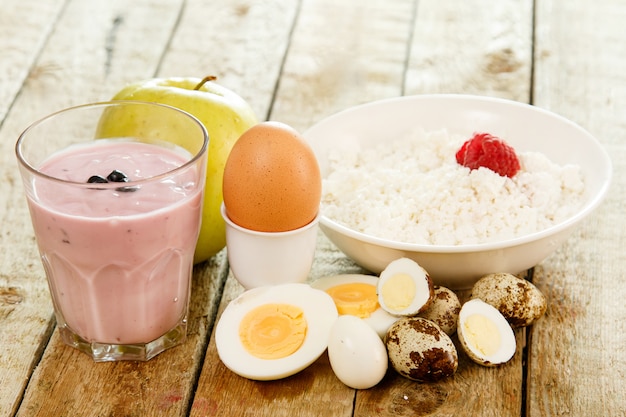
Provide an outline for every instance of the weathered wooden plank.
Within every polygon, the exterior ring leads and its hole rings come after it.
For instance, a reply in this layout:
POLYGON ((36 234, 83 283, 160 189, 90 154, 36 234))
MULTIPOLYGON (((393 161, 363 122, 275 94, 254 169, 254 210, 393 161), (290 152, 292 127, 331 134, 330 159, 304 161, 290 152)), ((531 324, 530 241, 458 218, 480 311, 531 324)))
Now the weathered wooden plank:
MULTIPOLYGON (((360 102, 406 93, 455 92, 486 94, 526 101, 530 99, 530 2, 526 1, 416 2, 394 2, 395 11, 385 2, 293 2, 285 9, 259 2, 185 2, 185 8, 166 2, 69 2, 66 10, 58 3, 34 5, 24 0, 22 8, 38 7, 37 13, 23 17, 29 22, 40 22, 42 10, 64 12, 21 92, 13 104, 21 80, 0 87, 12 105, 0 130, 0 248, 0 415, 11 415, 53 326, 49 296, 38 259, 15 165, 12 146, 19 131, 35 118, 67 105, 107 98, 125 82, 152 76, 217 74, 223 84, 239 92, 250 101, 260 115, 289 123, 302 130, 327 114, 360 102), (274 104, 271 99, 296 11, 300 11, 274 104), (406 38, 415 11, 413 44, 406 58, 406 38), (181 9, 183 13, 173 40, 168 39, 181 9), (367 33, 351 34, 357 21, 367 33), (409 62, 403 91, 404 59, 409 62), (168 41, 170 50, 160 59, 168 41), (394 33, 387 28, 395 21, 394 33)), ((529 332, 527 415, 624 415, 626 363, 621 355, 625 343, 622 274, 625 265, 624 234, 617 226, 624 198, 626 86, 622 23, 626 13, 620 0, 599 0, 591 9, 579 0, 566 4, 544 0, 537 2, 534 104, 559 112, 585 126, 607 146, 615 162, 615 179, 608 201, 559 251, 536 268, 535 281, 549 298, 549 311, 529 332)), ((416 384, 390 373, 376 389, 355 392, 343 386, 332 376, 326 355, 299 376, 274 383, 258 383, 238 378, 221 365, 211 341, 195 398, 192 392, 226 266, 223 253, 195 271, 189 342, 145 364, 95 364, 83 355, 62 345, 56 332, 32 378, 19 415, 185 415, 193 400, 192 415, 321 415, 414 415, 520 415, 523 332, 518 332, 519 349, 513 362, 491 371, 472 364, 462 355, 458 375, 439 384, 416 384)), ((320 235, 312 279, 334 273, 360 271, 320 235)), ((43 25, 12 46, 31 44, 34 50, 13 51, 12 59, 24 68, 30 67, 51 26, 43 25)), ((230 276, 222 306, 242 291, 230 276)), ((5 21, 0 21, 0 40, 11 38, 2 33, 5 21)), ((25 77, 17 68, 11 77, 25 77)))
POLYGON ((530 100, 532 46, 532 16, 533 2, 509 0, 494 2, 479 0, 459 2, 441 2, 434 0, 419 1, 414 35, 406 77, 405 94, 442 93, 456 93, 486 95, 526 102, 530 100))
POLYGON ((186 2, 183 19, 172 41, 167 54, 159 70, 159 76, 187 76, 202 77, 208 75, 217 75, 217 82, 233 90, 249 102, 260 120, 265 120, 268 115, 277 81, 279 77, 283 58, 289 43, 289 36, 298 6, 298 0, 283 1, 277 0, 267 1, 255 0, 221 1, 210 2, 194 0, 186 2))
POLYGON ((271 115, 272 119, 282 121, 299 130, 304 130, 324 117, 354 105, 379 99, 401 95, 407 44, 410 39, 414 2, 410 0, 395 1, 392 8, 386 1, 356 1, 352 0, 340 2, 325 0, 321 1, 304 1, 296 29, 293 35, 289 55, 284 67, 271 115))
MULTIPOLYGON (((484 367, 473 362, 462 349, 456 334, 452 335, 459 359, 457 372, 453 377, 432 383, 417 383, 411 381, 390 370, 382 383, 371 389, 357 392, 357 399, 355 403, 355 416, 419 416, 423 415, 434 416, 494 416, 519 415, 522 405, 523 352, 526 346, 526 331, 518 328, 515 332, 517 347, 514 357, 507 363, 497 367, 484 367)), ((469 290, 456 291, 462 304, 469 295, 469 290)))
POLYGON ((625 144, 626 86, 623 21, 626 17, 626 4, 618 0, 601 0, 591 7, 583 1, 563 2, 537 1, 534 103, 552 110, 578 123, 595 135, 611 154, 614 168, 614 180, 606 201, 557 253, 542 263, 536 274, 536 282, 548 298, 549 306, 545 319, 537 323, 529 348, 528 415, 537 416, 560 415, 586 415, 623 416, 626 409, 626 360, 623 353, 626 342, 626 312, 623 301, 626 297, 623 279, 626 260, 624 253, 625 236, 623 228, 618 227, 626 193, 626 148, 625 144))
MULTIPOLYGON (((365 2, 306 1, 302 4, 270 118, 287 123, 301 130, 328 114, 354 104, 400 94, 407 42, 410 37, 412 1, 396 2, 393 8, 386 7, 385 1, 373 0, 365 2)), ((191 412, 191 416, 218 415, 318 416, 323 409, 325 415, 351 416, 355 392, 344 385, 334 376, 325 353, 314 365, 284 381, 260 382, 244 379, 227 370, 218 358, 214 340, 211 339, 191 412)), ((315 260, 310 280, 328 275, 362 271, 341 254, 320 232, 315 260)), ((243 290, 231 275, 225 288, 221 309, 243 290)))
MULTIPOLYGON (((199 356, 203 350, 210 319, 211 298, 220 288, 211 288, 212 282, 221 282, 220 268, 208 266, 197 271, 194 284, 203 291, 195 291, 190 329, 190 342, 179 348, 186 353, 182 355, 170 354, 153 365, 136 365, 132 370, 138 375, 132 383, 107 385, 106 379, 123 382, 131 364, 98 366, 86 357, 60 343, 55 333, 40 363, 38 354, 50 331, 52 309, 43 272, 39 262, 12 150, 17 134, 36 118, 70 105, 106 99, 127 82, 153 76, 167 45, 181 6, 180 2, 92 2, 72 1, 65 7, 29 75, 28 80, 11 109, 0 133, 2 168, 2 196, 7 209, 2 211, 2 255, 0 269, 5 275, 1 278, 23 294, 23 301, 13 307, 14 311, 2 317, 3 337, 10 337, 11 348, 3 352, 2 379, 10 386, 23 386, 33 367, 37 364, 19 411, 20 415, 109 415, 113 413, 150 415, 158 407, 173 415, 183 415, 186 410, 199 356), (161 404, 160 399, 171 393, 171 403, 161 404), (72 391, 71 386, 80 386, 80 390, 72 391), (137 42, 148 37, 151 42, 137 42)), ((19 400, 21 391, 14 388, 5 398, 9 408, 19 400)))
MULTIPOLYGON (((418 1, 404 90, 404 94, 457 93, 495 96, 528 102, 530 94, 532 42, 532 2, 505 1, 496 3, 478 0, 469 2, 418 1)), ((459 368, 453 378, 435 383, 418 384, 405 381, 393 374, 380 385, 366 391, 358 391, 354 415, 380 415, 485 416, 518 415, 522 407, 523 383, 523 349, 525 345, 525 331, 517 330, 516 335, 518 347, 514 358, 505 365, 495 368, 486 368, 472 362, 463 352, 455 336, 453 339, 459 353, 459 368)), ((462 300, 468 293, 459 293, 462 300)))
POLYGON ((26 392, 24 401, 19 410, 18 416, 157 416, 185 416, 193 394, 193 387, 204 351, 206 337, 212 322, 211 306, 215 305, 215 294, 220 293, 219 283, 223 281, 226 271, 221 267, 225 265, 223 251, 195 271, 192 289, 193 294, 188 321, 188 340, 182 345, 164 352, 148 362, 95 363, 87 356, 74 349, 66 347, 59 337, 58 332, 54 333, 40 365, 36 370, 26 392))
MULTIPOLYGON (((84 356, 63 346, 55 335, 37 371, 33 376, 32 389, 27 392, 20 412, 26 415, 42 415, 54 409, 55 413, 107 415, 113 413, 148 415, 181 415, 185 413, 200 361, 199 354, 205 350, 207 331, 212 323, 216 298, 220 293, 219 284, 224 281, 224 260, 221 253, 213 262, 196 268, 189 333, 191 340, 177 349, 179 354, 168 352, 146 364, 136 364, 132 368, 135 384, 83 385, 81 390, 73 391, 69 388, 87 375, 96 380, 121 380, 129 370, 129 364, 94 364, 84 356), (81 400, 86 396, 99 405, 95 408, 81 400), (159 398, 171 394, 171 401, 165 405, 159 398), (54 402, 54 398, 65 398, 64 402, 54 402), (186 372, 180 374, 181 367, 187 367, 186 372)), ((151 76, 155 71, 175 23, 179 4, 128 5, 110 4, 108 9, 94 11, 105 22, 110 23, 106 31, 100 29, 100 25, 91 23, 88 39, 68 53, 57 49, 44 51, 44 58, 74 60, 81 64, 88 51, 95 49, 96 37, 104 38, 104 53, 98 58, 93 58, 93 72, 76 74, 84 90, 81 102, 107 98, 124 83, 151 76), (135 49, 144 44, 133 40, 144 37, 153 38, 153 50, 140 52, 135 49), (130 73, 124 69, 130 64, 137 70, 130 73), (146 26, 134 25, 134 21, 144 22, 146 26), (150 31, 158 27, 158 36, 150 31)), ((194 57, 202 50, 201 45, 195 44, 196 49, 183 53, 164 60, 164 66, 169 66, 168 62, 175 62, 170 68, 188 69, 194 57)), ((72 19, 79 19, 86 10, 76 7, 70 9, 60 26, 76 24, 72 19)), ((67 47, 67 43, 75 34, 62 32, 50 41, 52 45, 61 44, 67 47)), ((191 15, 196 21, 197 28, 211 10, 201 8, 191 15)), ((213 3, 217 10, 223 9, 226 4, 213 3)), ((80 65, 67 72, 83 69, 80 65)), ((275 65, 278 70, 282 54, 275 65)), ((227 44, 227 39, 221 39, 223 46, 227 44)), ((174 71, 173 75, 185 75, 174 71)), ((180 24, 185 27, 184 17, 180 24)))
POLYGON ((10 106, 21 87, 40 51, 55 23, 58 14, 66 1, 59 0, 44 2, 29 0, 6 0, 1 4, 2 10, 0 17, 0 75, 0 125, 2 122, 10 106), (19 32, 19 36, 14 35, 19 32))
MULTIPOLYGON (((7 197, 16 194, 21 195, 21 184, 12 164, 6 161, 14 159, 12 146, 16 139, 16 135, 3 136, 0 145, 0 174, 3 179, 0 191, 4 197, 0 209, 0 246, 3 250, 0 256, 0 352, 0 414, 5 415, 13 414, 18 405, 30 375, 52 330, 51 307, 45 282, 24 280, 23 276, 33 276, 40 272, 40 268, 36 263, 37 255, 32 241, 21 233, 30 229, 30 219, 19 215, 15 205, 21 205, 21 199, 7 197)), ((3 2, 0 16, 0 128, 8 112, 56 21, 57 16, 63 5, 64 1, 51 1, 44 4, 36 1, 8 0, 3 2)))
MULTIPOLYGON (((226 368, 219 359, 213 336, 211 338, 190 416, 231 416, 235 415, 248 416, 318 416, 323 409, 325 415, 340 416, 352 416, 354 391, 342 384, 332 373, 326 353, 310 367, 291 377, 276 381, 252 381, 238 376, 226 368)), ((338 273, 364 272, 345 258, 320 232, 318 236, 318 245, 310 280, 338 273)), ((226 283, 218 317, 229 302, 244 291, 231 274, 226 283)))

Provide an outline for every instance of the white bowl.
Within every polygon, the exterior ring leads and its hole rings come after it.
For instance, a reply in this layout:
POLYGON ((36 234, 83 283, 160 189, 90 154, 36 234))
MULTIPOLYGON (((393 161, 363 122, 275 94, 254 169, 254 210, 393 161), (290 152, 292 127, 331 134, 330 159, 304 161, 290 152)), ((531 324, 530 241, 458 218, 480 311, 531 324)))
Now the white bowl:
POLYGON ((560 116, 533 106, 507 100, 477 96, 440 94, 398 97, 357 106, 332 115, 313 126, 304 133, 304 137, 311 145, 318 159, 323 177, 327 176, 329 169, 328 153, 333 149, 350 150, 375 146, 381 142, 406 135, 417 127, 430 131, 445 129, 451 134, 461 134, 469 138, 475 132, 488 132, 503 138, 518 151, 539 151, 558 164, 574 163, 580 166, 586 185, 583 206, 575 215, 545 230, 500 242, 470 245, 446 246, 405 243, 370 236, 341 225, 323 214, 320 218, 320 228, 336 246, 359 265, 374 273, 379 273, 389 262, 400 257, 412 258, 425 268, 437 284, 457 289, 470 287, 480 277, 491 272, 508 272, 517 274, 534 266, 546 258, 563 243, 579 223, 599 205, 607 193, 612 175, 611 161, 607 153, 595 138, 579 126, 560 116))

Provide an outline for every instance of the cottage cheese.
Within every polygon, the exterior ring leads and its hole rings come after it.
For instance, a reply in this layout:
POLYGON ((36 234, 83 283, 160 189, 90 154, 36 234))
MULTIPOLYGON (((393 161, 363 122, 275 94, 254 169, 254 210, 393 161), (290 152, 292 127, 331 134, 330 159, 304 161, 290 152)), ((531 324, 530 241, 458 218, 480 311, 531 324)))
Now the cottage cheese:
POLYGON ((521 168, 513 178, 503 177, 486 168, 471 170, 456 163, 455 153, 468 138, 449 134, 446 130, 427 132, 419 129, 412 135, 368 149, 349 153, 337 152, 329 156, 331 171, 323 181, 322 213, 335 221, 355 230, 381 238, 417 244, 450 245, 480 244, 510 239, 542 230, 568 218, 580 208, 583 198, 584 180, 578 165, 557 165, 539 152, 518 152, 521 168))

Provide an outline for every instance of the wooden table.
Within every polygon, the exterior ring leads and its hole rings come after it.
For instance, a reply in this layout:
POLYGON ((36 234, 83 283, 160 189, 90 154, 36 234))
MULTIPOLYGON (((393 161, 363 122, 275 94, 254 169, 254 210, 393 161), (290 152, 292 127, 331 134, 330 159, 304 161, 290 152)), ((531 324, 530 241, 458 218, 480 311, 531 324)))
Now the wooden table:
MULTIPOLYGON (((210 0, 108 0, 1 0, 0 13, 0 415, 5 416, 283 416, 570 416, 626 416, 626 267, 623 201, 626 194, 626 2, 619 0, 516 0, 441 1, 437 0, 210 0), (95 363, 87 356, 63 345, 56 330, 48 288, 38 256, 13 152, 16 136, 32 121, 67 106, 108 99, 126 83, 155 76, 201 76, 217 74, 219 82, 246 97, 261 119, 281 120, 302 131, 323 117, 352 105, 398 95, 449 92, 487 95, 528 102, 564 115, 592 132, 608 150, 614 160, 614 180, 607 200, 558 251, 532 270, 532 279, 548 298, 548 312, 534 327, 516 332, 519 348, 513 360, 498 369, 479 367, 462 355, 457 375, 439 383, 419 384, 390 373, 373 390, 353 391, 335 379, 325 354, 312 366, 294 377, 274 382, 252 382, 232 374, 218 360, 211 333, 218 314, 242 290, 229 273, 224 251, 195 269, 188 342, 146 363, 95 363)), ((359 270, 321 235, 311 278, 359 270)))

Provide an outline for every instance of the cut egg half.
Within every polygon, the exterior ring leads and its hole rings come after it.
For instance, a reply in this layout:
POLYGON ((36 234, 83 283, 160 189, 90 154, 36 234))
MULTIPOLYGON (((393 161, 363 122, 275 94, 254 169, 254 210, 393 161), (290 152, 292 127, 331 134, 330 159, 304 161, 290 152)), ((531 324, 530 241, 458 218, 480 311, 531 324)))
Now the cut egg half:
POLYGON ((330 295, 334 301, 339 315, 348 315, 355 316, 361 319, 376 331, 380 338, 382 339, 391 325, 399 318, 390 314, 381 307, 378 301, 377 291, 378 277, 370 275, 358 274, 343 274, 341 275, 328 276, 318 279, 310 285, 314 288, 319 289, 324 291, 330 295))
POLYGON ((460 311, 457 331, 459 340, 463 348, 471 359, 476 363, 487 366, 495 366, 509 361, 516 352, 516 341, 514 332, 504 316, 494 307, 479 299, 473 299, 464 303, 460 311))
POLYGON ((243 293, 227 305, 216 326, 215 340, 218 354, 225 366, 235 373, 243 377, 255 380, 273 380, 288 377, 306 368, 321 356, 327 348, 330 330, 338 315, 333 299, 323 291, 315 289, 307 284, 294 283, 254 288, 243 293))
POLYGON ((380 273, 379 280, 377 285, 378 299, 379 303, 384 310, 393 315, 400 316, 414 316, 427 308, 431 302, 434 295, 434 286, 432 280, 427 272, 416 262, 408 258, 399 258, 389 263, 385 269, 380 273))

